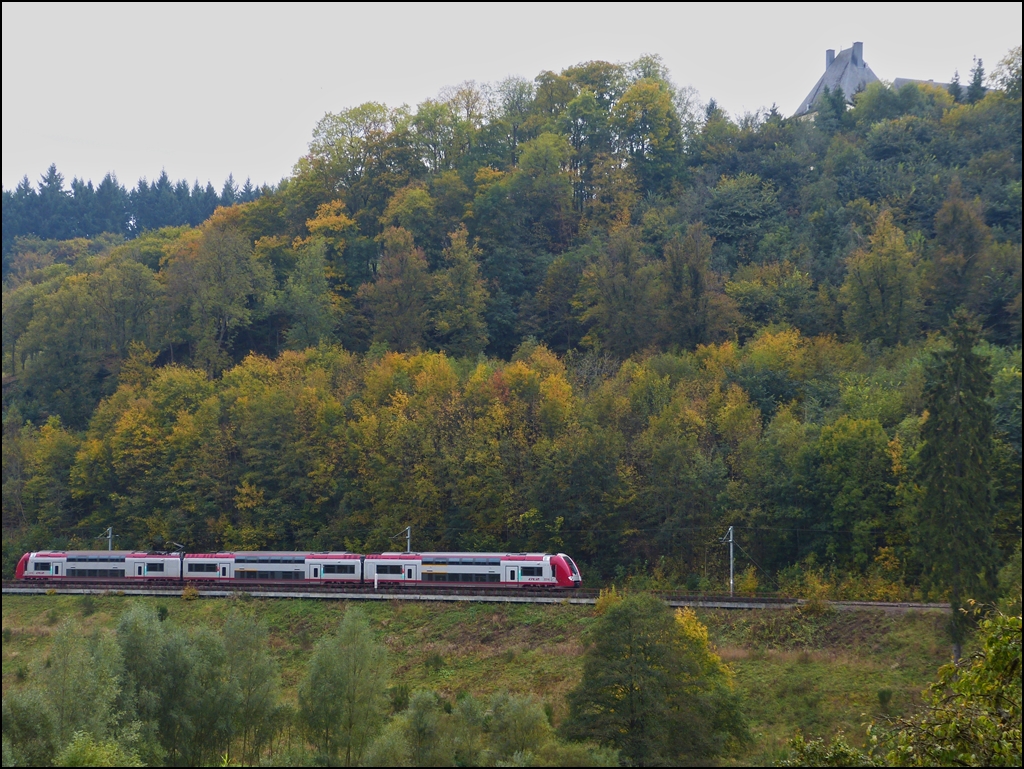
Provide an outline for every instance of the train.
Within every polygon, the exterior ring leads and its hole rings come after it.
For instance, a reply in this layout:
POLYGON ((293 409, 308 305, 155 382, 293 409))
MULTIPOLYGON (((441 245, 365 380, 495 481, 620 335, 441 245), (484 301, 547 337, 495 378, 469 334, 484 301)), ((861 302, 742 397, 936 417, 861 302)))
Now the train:
POLYGON ((26 552, 19 561, 15 573, 16 580, 106 581, 147 582, 164 581, 222 583, 285 583, 324 584, 342 586, 398 586, 528 588, 570 589, 579 587, 583 578, 574 560, 564 553, 399 552, 363 554, 349 552, 245 551, 205 553, 128 551, 53 551, 26 552))

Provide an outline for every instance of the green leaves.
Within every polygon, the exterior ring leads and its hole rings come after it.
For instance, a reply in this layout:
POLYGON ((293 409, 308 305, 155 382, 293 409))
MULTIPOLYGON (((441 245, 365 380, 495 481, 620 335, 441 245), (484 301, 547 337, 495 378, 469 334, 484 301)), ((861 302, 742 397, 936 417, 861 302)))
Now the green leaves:
POLYGON ((562 730, 571 739, 591 739, 618 749, 631 764, 643 766, 704 758, 719 754, 730 739, 742 736, 743 728, 732 693, 728 672, 708 646, 706 629, 690 614, 681 613, 674 617, 659 597, 641 594, 627 597, 609 605, 595 627, 584 664, 583 681, 569 695, 570 715, 562 730))

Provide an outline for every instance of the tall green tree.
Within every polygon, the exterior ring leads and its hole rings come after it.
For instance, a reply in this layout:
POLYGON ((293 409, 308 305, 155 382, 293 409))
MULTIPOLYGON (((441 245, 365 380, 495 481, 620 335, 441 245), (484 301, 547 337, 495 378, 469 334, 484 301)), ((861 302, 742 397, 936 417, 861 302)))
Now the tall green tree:
POLYGON ((982 59, 976 57, 971 73, 971 80, 966 90, 966 101, 970 104, 975 104, 983 98, 986 90, 984 85, 985 75, 982 59))
POLYGON ((592 739, 619 749, 623 759, 633 766, 648 766, 707 757, 721 751, 730 737, 742 735, 742 725, 726 669, 709 648, 706 630, 691 613, 680 612, 674 617, 662 600, 652 595, 631 595, 609 606, 595 626, 591 647, 585 655, 583 677, 578 687, 569 694, 570 715, 563 728, 570 739, 592 739))
POLYGON ((478 260, 481 252, 479 248, 469 242, 467 230, 464 226, 451 234, 451 245, 444 251, 445 269, 434 277, 434 304, 433 323, 442 349, 457 357, 475 356, 486 347, 488 340, 484 312, 489 295, 480 274, 478 260))
POLYGON ((922 560, 929 565, 932 578, 941 587, 949 590, 952 613, 952 638, 957 658, 970 623, 967 612, 971 600, 984 602, 995 596, 997 556, 991 532, 993 509, 990 476, 993 458, 992 411, 989 401, 993 381, 987 360, 973 349, 979 341, 979 327, 964 311, 958 311, 947 331, 950 348, 936 353, 926 369, 927 381, 924 392, 925 418, 920 453, 919 481, 923 489, 920 510, 919 530, 922 560))
POLYGON ((386 706, 385 696, 387 679, 386 652, 373 638, 368 622, 360 608, 351 608, 346 613, 336 633, 321 639, 316 646, 306 674, 298 689, 298 721, 324 761, 339 761, 345 766, 358 766, 383 720, 386 706))
POLYGON ((915 333, 919 306, 919 281, 912 252, 907 246, 904 234, 894 223, 890 212, 883 212, 878 218, 868 249, 857 251, 849 257, 847 277, 839 295, 847 307, 844 319, 850 332, 865 341, 880 340, 883 344, 890 345, 908 341, 915 333))
POLYGON ((236 613, 230 617, 223 631, 231 679, 238 688, 238 705, 235 714, 234 730, 241 743, 241 760, 248 765, 257 765, 262 750, 274 735, 280 709, 279 697, 280 677, 279 667, 269 652, 269 632, 266 623, 236 613))
POLYGON ((410 233, 404 229, 389 227, 382 236, 384 253, 380 264, 376 282, 362 285, 358 295, 363 301, 372 320, 374 342, 385 342, 393 349, 403 352, 423 348, 429 322, 428 294, 429 290, 428 266, 423 251, 415 247, 410 233))

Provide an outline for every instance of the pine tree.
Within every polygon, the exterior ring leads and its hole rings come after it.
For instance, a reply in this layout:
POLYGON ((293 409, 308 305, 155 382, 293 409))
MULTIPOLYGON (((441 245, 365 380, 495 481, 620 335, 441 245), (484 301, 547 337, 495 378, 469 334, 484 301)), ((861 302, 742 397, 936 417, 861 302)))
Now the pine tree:
POLYGON ((957 69, 946 90, 957 104, 963 101, 963 89, 960 82, 960 77, 957 69))
POLYGON ((993 597, 997 557, 990 529, 993 510, 990 491, 990 470, 992 459, 992 412, 988 400, 992 387, 992 378, 987 361, 972 349, 979 342, 980 327, 964 310, 957 310, 948 330, 950 349, 936 353, 927 367, 925 394, 926 421, 923 428, 919 478, 924 493, 920 519, 921 547, 935 582, 949 590, 953 617, 950 629, 957 658, 969 624, 968 608, 971 600, 983 602, 993 597))
POLYGON ((968 86, 966 92, 966 101, 970 104, 976 103, 982 99, 987 91, 984 85, 984 80, 985 76, 982 59, 975 59, 975 64, 971 72, 971 81, 968 86))

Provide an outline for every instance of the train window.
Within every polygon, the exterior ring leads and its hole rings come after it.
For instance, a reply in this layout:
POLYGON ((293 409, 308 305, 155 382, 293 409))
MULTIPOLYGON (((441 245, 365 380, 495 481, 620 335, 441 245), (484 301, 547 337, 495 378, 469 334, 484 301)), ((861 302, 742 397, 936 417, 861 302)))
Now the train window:
POLYGON ((276 580, 305 580, 305 573, 300 571, 277 571, 249 569, 236 569, 235 576, 238 579, 276 580))
POLYGON ((164 563, 146 563, 146 569, 147 573, 151 573, 164 572, 164 563))
POLYGON ((323 574, 355 574, 355 564, 327 564, 323 566, 323 574))
POLYGON ((35 571, 41 571, 50 572, 51 568, 51 562, 35 562, 33 569, 35 571))
POLYGON ((402 565, 398 565, 378 564, 376 568, 376 574, 381 575, 387 574, 390 575, 400 575, 403 573, 403 569, 402 565))
POLYGON ((539 577, 543 576, 543 567, 521 567, 521 575, 524 577, 539 577))
POLYGON ((433 573, 427 572, 422 575, 423 582, 483 582, 487 583, 492 582, 500 582, 500 575, 495 573, 433 573))
POLYGON ((98 569, 68 568, 66 575, 68 577, 88 577, 111 578, 123 578, 125 573, 125 569, 98 569))
POLYGON ((209 572, 216 573, 218 570, 217 564, 213 563, 189 563, 188 566, 187 571, 191 573, 204 573, 209 572))

